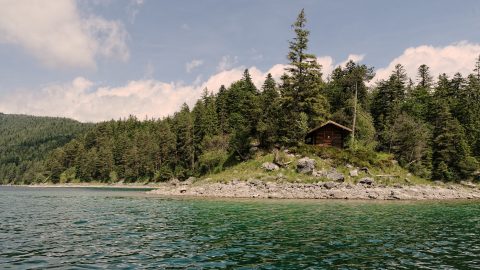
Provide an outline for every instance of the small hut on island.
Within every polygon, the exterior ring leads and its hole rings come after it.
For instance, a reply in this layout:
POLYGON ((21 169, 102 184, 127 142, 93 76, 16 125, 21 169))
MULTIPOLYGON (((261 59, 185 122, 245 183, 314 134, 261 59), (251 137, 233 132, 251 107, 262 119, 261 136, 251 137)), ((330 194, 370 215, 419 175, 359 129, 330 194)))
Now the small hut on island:
POLYGON ((326 123, 311 130, 307 133, 305 141, 308 144, 322 146, 332 146, 340 148, 344 148, 344 143, 345 139, 352 131, 351 129, 337 123, 333 121, 327 121, 326 123))

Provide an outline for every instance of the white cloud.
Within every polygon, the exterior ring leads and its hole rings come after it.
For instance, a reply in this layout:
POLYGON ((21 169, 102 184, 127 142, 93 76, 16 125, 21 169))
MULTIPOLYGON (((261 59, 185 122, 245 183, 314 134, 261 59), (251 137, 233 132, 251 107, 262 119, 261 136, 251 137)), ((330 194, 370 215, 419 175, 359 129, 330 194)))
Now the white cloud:
POLYGON ((121 23, 117 21, 111 21, 93 15, 81 16, 75 0, 53 1, 31 0, 32 1, 0 0, 0 43, 5 43, 18 45, 49 67, 71 67, 92 68, 96 66, 95 58, 99 56, 124 60, 129 59, 129 52, 126 44, 127 32, 121 23))
POLYGON ((375 76, 374 81, 378 81, 389 77, 396 64, 402 64, 405 68, 409 77, 415 80, 417 76, 417 70, 420 65, 425 64, 430 67, 431 74, 436 76, 442 73, 445 73, 450 76, 458 72, 465 75, 471 73, 474 67, 474 63, 480 53, 480 44, 469 43, 466 40, 443 47, 437 47, 426 45, 408 48, 403 53, 403 54, 391 61, 387 67, 378 69, 375 76))
MULTIPOLYGON (((146 116, 157 118, 173 114, 186 101, 191 107, 201 95, 203 89, 207 88, 215 93, 223 85, 228 86, 242 77, 245 67, 237 67, 220 71, 203 81, 200 75, 192 84, 188 85, 178 82, 163 82, 146 77, 143 79, 130 81, 123 86, 116 87, 99 85, 83 77, 77 77, 72 82, 61 84, 52 84, 35 91, 15 91, 0 98, 0 112, 9 113, 22 113, 35 115, 56 116, 63 116, 72 118, 82 121, 100 121, 128 117, 131 113, 142 119, 146 116)), ((271 73, 274 78, 279 79, 287 65, 277 64, 265 72, 253 66, 248 69, 255 85, 260 89, 267 74, 271 73)), ((318 59, 327 70, 333 70, 333 59, 329 57, 322 57, 318 59)))
MULTIPOLYGON (((241 66, 232 67, 238 61, 236 57, 224 56, 219 66, 219 71, 205 80, 199 75, 192 84, 186 84, 179 82, 164 82, 155 80, 148 76, 143 79, 130 81, 123 86, 116 87, 99 85, 85 78, 79 77, 68 83, 48 85, 36 91, 18 91, 7 94, 0 98, 0 112, 9 113, 21 113, 37 115, 58 116, 64 116, 83 121, 98 121, 121 118, 132 114, 142 119, 146 116, 153 117, 161 117, 173 114, 185 102, 190 105, 194 104, 205 88, 215 92, 222 85, 228 86, 233 82, 241 78, 245 67, 241 66)), ((402 55, 394 59, 388 66, 377 71, 377 78, 387 78, 396 63, 402 63, 406 68, 410 76, 414 77, 418 66, 425 63, 430 66, 433 76, 444 72, 451 75, 456 72, 470 73, 473 68, 475 60, 480 53, 480 44, 474 44, 466 42, 462 42, 443 47, 421 46, 407 49, 402 55)), ((249 68, 252 79, 256 86, 260 88, 267 74, 271 73, 274 78, 278 80, 284 72, 287 65, 283 64, 278 64, 273 66, 265 72, 254 66, 249 68)), ((324 56, 317 59, 323 67, 324 77, 329 75, 337 65, 343 65, 350 59, 357 62, 363 60, 364 55, 350 54, 346 60, 337 62, 330 56, 324 56)))
POLYGON ((195 59, 187 63, 186 64, 186 69, 187 73, 189 73, 196 68, 201 66, 203 63, 203 61, 201 60, 195 59))
POLYGON ((356 63, 360 62, 364 59, 365 55, 363 54, 360 55, 356 54, 349 54, 346 60, 338 64, 337 66, 345 66, 350 60, 356 63))
POLYGON ((219 71, 222 71, 230 69, 235 65, 238 63, 238 58, 239 57, 235 56, 234 57, 227 55, 224 56, 223 55, 217 67, 218 72, 219 71))

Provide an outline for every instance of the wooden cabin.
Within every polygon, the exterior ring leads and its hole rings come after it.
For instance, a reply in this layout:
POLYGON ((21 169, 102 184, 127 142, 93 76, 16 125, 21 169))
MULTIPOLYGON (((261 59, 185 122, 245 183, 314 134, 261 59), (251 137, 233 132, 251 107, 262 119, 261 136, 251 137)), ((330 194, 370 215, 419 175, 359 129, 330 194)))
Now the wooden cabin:
POLYGON ((345 139, 352 131, 351 129, 337 123, 333 121, 328 121, 322 125, 317 127, 313 129, 307 133, 305 142, 308 144, 322 146, 332 146, 340 148, 344 148, 344 143, 345 139))

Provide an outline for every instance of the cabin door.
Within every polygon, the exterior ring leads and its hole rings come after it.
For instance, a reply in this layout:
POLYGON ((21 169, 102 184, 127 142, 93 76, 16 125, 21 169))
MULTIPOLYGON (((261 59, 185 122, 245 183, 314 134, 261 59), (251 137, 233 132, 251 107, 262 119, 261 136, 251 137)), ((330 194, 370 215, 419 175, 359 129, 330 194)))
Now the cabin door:
POLYGON ((326 132, 324 138, 324 142, 322 142, 326 145, 332 145, 332 134, 330 132, 326 132))
POLYGON ((327 127, 323 132, 322 137, 323 137, 322 144, 325 145, 332 145, 333 135, 332 131, 331 129, 327 127))

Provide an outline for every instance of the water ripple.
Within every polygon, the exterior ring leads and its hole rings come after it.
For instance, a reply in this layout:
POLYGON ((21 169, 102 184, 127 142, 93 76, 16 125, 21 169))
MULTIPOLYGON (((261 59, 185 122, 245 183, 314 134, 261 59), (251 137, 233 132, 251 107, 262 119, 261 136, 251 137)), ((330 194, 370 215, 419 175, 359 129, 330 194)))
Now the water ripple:
POLYGON ((475 202, 399 202, 297 201, 267 201, 187 199, 170 199, 150 197, 138 191, 90 189, 36 189, 0 187, 0 268, 21 269, 166 269, 322 269, 326 268, 345 269, 480 269, 480 204, 475 202))

